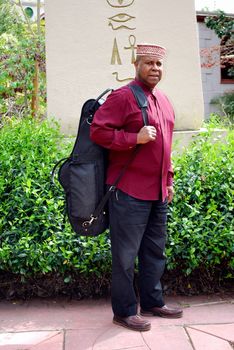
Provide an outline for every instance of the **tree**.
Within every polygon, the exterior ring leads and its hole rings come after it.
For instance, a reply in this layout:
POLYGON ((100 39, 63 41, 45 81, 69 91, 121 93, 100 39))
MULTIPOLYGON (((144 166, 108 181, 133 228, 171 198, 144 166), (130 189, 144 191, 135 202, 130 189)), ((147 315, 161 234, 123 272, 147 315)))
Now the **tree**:
POLYGON ((206 26, 211 29, 215 31, 215 32, 219 38, 227 37, 229 38, 233 38, 234 32, 234 22, 233 18, 227 16, 224 11, 219 10, 215 16, 210 16, 206 17, 205 22, 206 26))
POLYGON ((5 33, 19 33, 22 29, 23 23, 22 18, 23 17, 19 16, 19 11, 17 10, 17 6, 10 1, 6 0, 0 0, 0 36, 5 33))
POLYGON ((206 16, 205 23, 207 27, 215 31, 218 37, 221 39, 220 46, 214 46, 210 48, 201 50, 201 55, 205 60, 202 65, 204 67, 209 68, 215 65, 219 64, 224 71, 226 71, 228 77, 234 77, 234 18, 227 16, 224 12, 219 10, 215 16, 206 16))
MULTIPOLYGON (((44 28, 41 28, 39 19, 36 23, 32 23, 24 11, 21 1, 0 0, 0 92, 0 116, 10 116, 17 114, 21 116, 29 114, 34 116, 38 116, 44 113, 46 97, 45 88, 45 51, 44 28)), ((37 0, 38 14, 40 7, 40 0, 37 0)))

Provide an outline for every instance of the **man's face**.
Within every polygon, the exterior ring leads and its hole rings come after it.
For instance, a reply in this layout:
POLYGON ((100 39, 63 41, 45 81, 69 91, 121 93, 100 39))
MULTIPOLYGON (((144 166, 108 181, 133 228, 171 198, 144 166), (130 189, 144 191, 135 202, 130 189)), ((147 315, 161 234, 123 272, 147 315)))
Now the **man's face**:
POLYGON ((163 63, 161 59, 151 56, 141 56, 143 57, 139 57, 135 63, 136 74, 136 78, 143 82, 146 85, 150 88, 154 88, 162 78, 163 63))

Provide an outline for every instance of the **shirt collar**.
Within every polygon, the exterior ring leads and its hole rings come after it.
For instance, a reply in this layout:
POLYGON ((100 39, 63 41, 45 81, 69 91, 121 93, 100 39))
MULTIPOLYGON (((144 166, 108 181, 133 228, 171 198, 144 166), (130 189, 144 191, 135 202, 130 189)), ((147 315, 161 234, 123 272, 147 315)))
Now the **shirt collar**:
POLYGON ((135 78, 133 82, 134 83, 141 87, 146 94, 146 95, 153 94, 153 96, 156 92, 156 87, 155 87, 152 89, 151 89, 145 84, 141 81, 139 79, 135 78))

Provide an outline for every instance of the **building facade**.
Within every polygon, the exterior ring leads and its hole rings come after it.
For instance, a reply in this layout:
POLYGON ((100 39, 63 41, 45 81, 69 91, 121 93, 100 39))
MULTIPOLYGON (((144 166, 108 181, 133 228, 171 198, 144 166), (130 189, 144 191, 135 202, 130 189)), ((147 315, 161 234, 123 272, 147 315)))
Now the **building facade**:
MULTIPOLYGON (((209 29, 205 24, 204 21, 207 16, 215 15, 215 13, 203 12, 197 12, 198 33, 199 37, 199 43, 201 58, 201 68, 202 84, 204 103, 204 115, 206 119, 213 113, 220 113, 218 106, 211 102, 216 99, 224 94, 222 93, 233 91, 234 89, 234 78, 228 78, 226 74, 224 76, 220 63, 220 40, 213 30, 209 29), (202 63, 206 63, 204 67, 202 67, 202 63)), ((234 15, 228 15, 230 16, 234 18, 234 15)))
POLYGON ((45 0, 46 25, 47 75, 48 116, 52 116, 59 120, 64 131, 68 133, 76 133, 81 107, 86 99, 97 96, 108 87, 115 89, 129 82, 134 76, 134 62, 136 44, 140 42, 157 43, 167 48, 167 57, 165 63, 165 72, 159 87, 165 92, 173 103, 176 115, 176 129, 181 130, 191 130, 200 128, 203 120, 203 99, 200 69, 199 48, 194 0, 182 0, 178 2, 153 0, 104 0, 100 1, 92 0, 84 2, 73 0, 45 0))

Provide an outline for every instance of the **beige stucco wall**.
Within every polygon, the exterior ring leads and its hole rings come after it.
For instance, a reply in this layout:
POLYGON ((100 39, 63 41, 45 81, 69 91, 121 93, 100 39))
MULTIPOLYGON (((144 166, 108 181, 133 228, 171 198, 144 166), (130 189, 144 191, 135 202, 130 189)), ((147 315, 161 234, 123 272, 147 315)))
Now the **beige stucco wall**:
POLYGON ((108 87, 117 88, 126 83, 125 79, 134 77, 134 67, 131 62, 132 56, 132 49, 126 49, 136 42, 142 42, 157 43, 167 48, 167 54, 164 77, 159 86, 168 96, 174 106, 176 114, 176 128, 180 130, 199 129, 203 118, 203 102, 197 32, 194 4, 194 0, 182 0, 178 1, 164 0, 91 0, 87 1, 71 0, 45 0, 46 25, 47 65, 48 105, 48 115, 60 120, 64 131, 70 133, 76 133, 82 103, 88 98, 97 96, 108 87), (113 52, 114 43, 116 43, 118 51, 113 52), (116 75, 121 81, 116 80, 116 75))

